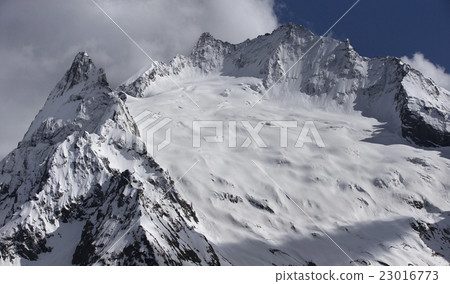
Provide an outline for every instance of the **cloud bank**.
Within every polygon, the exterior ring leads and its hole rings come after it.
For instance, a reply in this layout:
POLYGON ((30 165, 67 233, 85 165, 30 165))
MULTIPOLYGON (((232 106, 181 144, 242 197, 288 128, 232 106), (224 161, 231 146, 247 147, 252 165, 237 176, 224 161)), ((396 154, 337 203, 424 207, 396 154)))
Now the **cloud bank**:
POLYGON ((430 60, 426 59, 422 53, 416 52, 411 59, 405 56, 400 58, 402 61, 410 65, 414 68, 421 72, 424 76, 428 77, 434 80, 436 84, 449 90, 450 90, 450 74, 445 73, 445 68, 438 65, 433 64, 430 60))
MULTIPOLYGON (((43 104, 50 91, 68 68, 76 53, 83 50, 88 52, 96 64, 105 69, 108 79, 114 87, 144 67, 150 65, 150 61, 95 5, 92 1, 63 1, 57 0, 23 1, 8 0, 0 2, 0 98, 0 159, 14 148, 43 104)), ((207 31, 218 38, 235 43, 272 31, 278 25, 274 10, 273 0, 227 0, 185 0, 181 1, 171 0, 95 0, 154 60, 167 61, 177 54, 188 54, 202 32, 207 31)))

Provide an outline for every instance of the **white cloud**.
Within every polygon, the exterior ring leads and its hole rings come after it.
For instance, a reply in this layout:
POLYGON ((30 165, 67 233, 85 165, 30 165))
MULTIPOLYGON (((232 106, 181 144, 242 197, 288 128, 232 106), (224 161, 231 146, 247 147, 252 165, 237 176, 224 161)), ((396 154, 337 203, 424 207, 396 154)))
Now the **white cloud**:
POLYGON ((450 90, 450 74, 445 73, 445 68, 438 65, 433 64, 430 60, 426 59, 422 53, 416 52, 411 59, 405 56, 401 58, 402 61, 410 65, 414 68, 421 72, 425 76, 431 78, 437 84, 442 87, 447 88, 445 89, 450 90))
MULTIPOLYGON (((111 84, 115 86, 144 67, 150 65, 150 60, 90 1, 63 1, 57 0, 23 1, 8 0, 0 2, 0 98, 0 158, 14 148, 43 104, 50 91, 68 68, 76 53, 83 50, 87 51, 97 66, 103 67, 111 84)), ((202 32, 207 31, 217 38, 235 43, 272 31, 278 25, 274 10, 274 0, 148 0, 96 0, 112 18, 130 34, 154 60, 167 61, 178 53, 188 54, 202 32)))

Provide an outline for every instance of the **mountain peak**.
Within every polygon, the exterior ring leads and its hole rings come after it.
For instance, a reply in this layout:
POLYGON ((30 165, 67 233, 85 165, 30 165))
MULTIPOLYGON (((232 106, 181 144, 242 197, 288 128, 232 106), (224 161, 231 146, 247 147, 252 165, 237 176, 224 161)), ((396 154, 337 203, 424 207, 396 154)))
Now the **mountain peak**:
POLYGON ((81 51, 79 52, 78 52, 74 59, 74 63, 77 62, 82 62, 91 61, 87 52, 85 51, 81 51))
POLYGON ((194 49, 194 51, 203 49, 209 46, 213 46, 224 45, 230 45, 229 43, 225 42, 222 41, 215 38, 208 32, 203 32, 199 38, 194 49))
POLYGON ((211 42, 215 41, 215 39, 209 32, 205 32, 203 33, 202 33, 197 42, 196 46, 197 48, 201 47, 210 42, 211 42))
POLYGON ((86 52, 79 52, 75 57, 70 68, 66 74, 69 75, 67 79, 71 81, 72 86, 84 80, 88 80, 89 73, 91 73, 91 71, 96 70, 96 67, 86 52))
POLYGON ((226 54, 236 47, 236 45, 216 39, 208 32, 204 32, 200 37, 196 45, 191 53, 190 57, 193 61, 193 65, 199 67, 206 72, 208 72, 215 69, 219 66, 221 66, 221 62, 226 54))
POLYGON ((215 38, 208 32, 203 32, 200 37, 200 39, 211 38, 215 38))
POLYGON ((53 98, 61 96, 66 91, 71 89, 75 86, 83 83, 85 88, 88 84, 92 86, 96 85, 109 88, 109 84, 108 84, 104 70, 101 68, 97 68, 86 52, 82 51, 77 54, 74 59, 69 69, 53 90, 50 96, 53 98))
POLYGON ((67 128, 68 134, 76 129, 88 129, 95 128, 95 123, 101 120, 102 113, 109 105, 109 103, 102 105, 101 102, 110 100, 110 94, 111 90, 107 81, 103 69, 96 67, 86 52, 79 52, 75 57, 70 67, 63 77, 56 85, 49 95, 45 104, 32 123, 24 138, 24 141, 34 141, 49 140, 58 129, 67 128), (91 128, 85 126, 87 125, 92 126, 91 128))
POLYGON ((301 25, 297 25, 291 22, 288 22, 290 23, 280 25, 277 29, 273 30, 275 31, 280 30, 308 30, 307 28, 301 25))
POLYGON ((283 37, 287 37, 289 39, 302 38, 306 38, 315 36, 315 34, 305 27, 301 25, 296 25, 292 23, 288 23, 280 26, 272 32, 271 36, 279 34, 283 37))

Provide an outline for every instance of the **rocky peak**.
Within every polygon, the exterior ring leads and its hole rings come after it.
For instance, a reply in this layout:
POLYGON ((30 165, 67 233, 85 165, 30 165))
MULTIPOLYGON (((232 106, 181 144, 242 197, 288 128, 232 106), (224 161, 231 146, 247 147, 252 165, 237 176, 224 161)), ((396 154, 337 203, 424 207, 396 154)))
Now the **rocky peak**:
POLYGON ((215 41, 215 39, 209 32, 206 32, 202 33, 197 42, 196 46, 197 48, 205 46, 207 43, 215 41))
POLYGON ((273 31, 271 35, 283 35, 287 38, 299 38, 312 36, 315 34, 305 27, 301 25, 296 25, 292 23, 287 23, 289 24, 282 25, 273 31))
POLYGON ((98 86, 105 87, 109 87, 103 68, 97 68, 86 52, 83 51, 78 53, 75 57, 69 69, 53 90, 50 98, 60 97, 65 91, 72 89, 75 85, 84 84, 83 88, 88 87, 94 87, 98 86))
POLYGON ((96 67, 86 52, 80 52, 75 57, 70 67, 63 77, 57 84, 50 94, 45 104, 32 123, 24 138, 24 141, 29 141, 33 144, 44 141, 53 141, 61 139, 69 132, 80 130, 92 131, 102 118, 105 111, 111 107, 115 102, 112 98, 113 95, 108 83, 103 69, 96 67))
POLYGON ((209 72, 222 66, 223 61, 226 55, 236 48, 236 46, 230 43, 215 39, 210 33, 204 32, 200 37, 190 56, 191 62, 194 67, 200 67, 204 72, 209 72))

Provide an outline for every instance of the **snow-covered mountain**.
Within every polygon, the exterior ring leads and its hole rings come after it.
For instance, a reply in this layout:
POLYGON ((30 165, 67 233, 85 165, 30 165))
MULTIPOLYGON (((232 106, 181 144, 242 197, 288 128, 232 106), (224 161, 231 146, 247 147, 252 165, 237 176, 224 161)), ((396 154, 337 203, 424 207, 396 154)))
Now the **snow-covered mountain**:
POLYGON ((219 264, 219 259, 205 237, 193 229, 198 221, 195 213, 190 204, 180 198, 169 175, 146 152, 146 146, 139 137, 139 132, 122 99, 110 89, 103 70, 96 68, 85 52, 78 54, 69 70, 51 93, 43 108, 36 117, 18 148, 6 157, 1 163, 0 256, 1 263, 24 264, 53 264, 60 265, 125 264, 129 265, 140 264, 146 265, 163 264, 171 265, 192 264, 219 264))
POLYGON ((207 74, 211 73, 237 77, 253 77, 262 79, 262 84, 254 89, 263 93, 270 87, 270 93, 265 97, 296 104, 301 99, 315 102, 314 106, 321 106, 348 109, 362 110, 363 115, 373 117, 387 124, 390 130, 399 132, 407 139, 423 146, 450 146, 450 92, 438 86, 431 80, 394 57, 369 59, 361 56, 353 49, 348 40, 342 42, 331 38, 321 38, 303 27, 289 24, 280 27, 272 33, 235 45, 215 39, 208 33, 203 33, 189 57, 177 56, 167 65, 159 63, 139 77, 118 88, 134 97, 143 97, 152 92, 152 83, 168 76, 199 76, 198 73, 207 74), (287 76, 282 75, 289 70, 287 76))
MULTIPOLYGON (((157 62, 147 71, 130 79, 115 90, 110 89, 103 70, 96 68, 85 52, 78 54, 70 68, 52 92, 18 147, 0 163, 0 263, 20 265, 47 264, 103 265, 112 264, 183 265, 187 264, 208 265, 427 265, 448 264, 450 260, 450 149, 449 92, 396 58, 368 58, 360 56, 347 41, 318 37, 305 28, 289 24, 280 27, 272 33, 238 44, 225 43, 204 32, 189 56, 178 55, 167 64, 157 62), (169 146, 151 156, 147 151, 147 123, 141 123, 142 113, 153 120, 169 119, 172 136, 169 146), (326 147, 319 147, 313 143, 306 143, 300 148, 295 146, 301 129, 294 127, 287 129, 287 145, 281 146, 280 125, 283 121, 298 122, 313 121, 326 147), (201 143, 201 147, 192 147, 193 121, 220 121, 225 129, 222 143, 201 143), (260 125, 260 136, 266 147, 258 147, 248 126, 253 129, 260 125), (236 127, 237 147, 229 147, 232 136, 232 126, 236 127)), ((156 139, 165 138, 166 131, 156 132, 156 139)))

